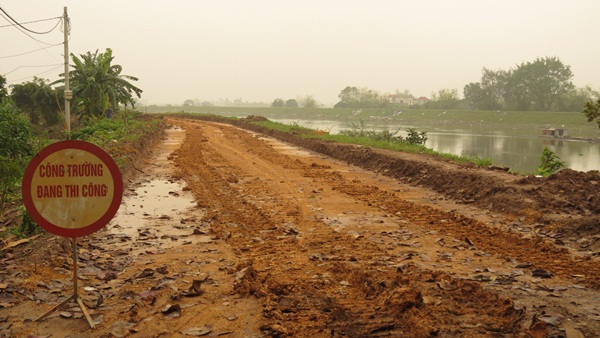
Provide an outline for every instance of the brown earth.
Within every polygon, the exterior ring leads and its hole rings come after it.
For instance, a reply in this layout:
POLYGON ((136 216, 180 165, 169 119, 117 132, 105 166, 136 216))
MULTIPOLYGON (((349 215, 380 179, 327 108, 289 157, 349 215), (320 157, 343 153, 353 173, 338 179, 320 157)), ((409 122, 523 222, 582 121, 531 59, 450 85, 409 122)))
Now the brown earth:
POLYGON ((106 229, 79 240, 79 286, 96 327, 92 330, 74 303, 39 321, 32 321, 73 293, 69 242, 46 234, 32 246, 21 245, 2 251, 0 278, 0 337, 52 336, 57 337, 161 337, 208 336, 245 337, 419 337, 424 336, 459 337, 594 337, 600 330, 600 220, 600 173, 564 170, 546 179, 518 176, 501 171, 454 164, 423 155, 396 153, 328 142, 265 130, 244 120, 231 122, 252 132, 225 124, 171 117, 165 139, 140 168, 141 173, 130 184, 118 215, 106 229))

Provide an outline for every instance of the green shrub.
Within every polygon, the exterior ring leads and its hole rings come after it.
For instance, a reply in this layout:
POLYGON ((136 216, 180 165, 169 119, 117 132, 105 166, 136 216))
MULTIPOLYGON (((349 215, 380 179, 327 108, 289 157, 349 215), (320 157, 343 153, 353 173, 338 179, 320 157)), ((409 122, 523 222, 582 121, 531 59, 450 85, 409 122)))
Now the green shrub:
POLYGON ((405 143, 411 145, 424 145, 427 139, 427 131, 418 131, 414 128, 407 128, 407 132, 408 134, 406 138, 397 135, 401 129, 395 131, 383 130, 378 132, 373 130, 371 131, 365 131, 366 128, 364 119, 360 119, 359 123, 351 122, 351 129, 347 130, 341 130, 338 134, 358 138, 365 137, 374 141, 382 141, 392 143, 405 143))
POLYGON ((355 137, 364 137, 368 135, 365 131, 366 125, 365 127, 365 122, 362 118, 361 120, 360 118, 359 123, 351 122, 351 129, 349 130, 342 130, 339 132, 340 134, 355 137))
POLYGON ((20 198, 20 183, 26 166, 32 155, 33 149, 31 144, 32 134, 29 122, 25 116, 8 100, 3 100, 0 103, 0 215, 2 215, 6 203, 12 200, 20 198))
POLYGON ((141 139, 143 140, 145 135, 149 135, 158 131, 161 127, 161 120, 157 119, 150 119, 136 118, 141 114, 134 112, 121 112, 113 114, 113 118, 93 118, 86 121, 84 126, 72 132, 71 138, 82 140, 95 144, 110 154, 120 168, 123 169, 127 164, 127 158, 131 155, 134 150, 133 144, 137 141, 141 139))
POLYGON ((25 168, 27 164, 27 160, 21 157, 17 158, 10 158, 0 155, 0 216, 2 216, 5 205, 12 200, 18 199, 20 195, 20 186, 25 168))
POLYGON ((17 237, 22 238, 30 236, 40 232, 41 228, 31 217, 24 207, 21 207, 22 214, 21 223, 19 227, 14 229, 16 230, 14 232, 17 237))
POLYGON ((427 137, 427 132, 425 131, 418 131, 414 128, 408 128, 407 131, 408 134, 405 140, 407 143, 411 144, 415 144, 424 145, 428 138, 427 137))
POLYGON ((32 155, 32 149, 30 143, 32 136, 30 125, 27 117, 23 114, 8 100, 0 101, 0 155, 10 158, 32 155))
POLYGON ((543 150, 542 155, 540 160, 540 164, 538 167, 538 174, 542 176, 548 176, 566 167, 566 162, 560 160, 560 159, 553 151, 546 147, 543 150))

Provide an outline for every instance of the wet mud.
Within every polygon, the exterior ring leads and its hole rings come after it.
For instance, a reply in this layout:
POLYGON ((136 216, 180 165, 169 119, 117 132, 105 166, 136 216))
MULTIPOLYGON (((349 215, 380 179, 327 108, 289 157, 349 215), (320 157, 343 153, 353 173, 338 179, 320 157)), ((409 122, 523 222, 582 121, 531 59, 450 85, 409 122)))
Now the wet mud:
POLYGON ((118 337, 132 336, 331 337, 500 337, 592 336, 600 330, 598 242, 598 172, 572 173, 566 170, 546 180, 517 176, 501 171, 462 166, 414 154, 398 154, 269 132, 243 121, 234 122, 237 127, 222 123, 171 118, 167 137, 130 184, 118 215, 106 229, 80 242, 83 291, 98 327, 92 331, 75 307, 63 310, 41 322, 31 322, 32 314, 40 314, 70 293, 68 247, 57 238, 47 242, 49 260, 32 264, 19 260, 18 251, 3 257, 0 280, 0 326, 7 336, 40 335, 118 337))

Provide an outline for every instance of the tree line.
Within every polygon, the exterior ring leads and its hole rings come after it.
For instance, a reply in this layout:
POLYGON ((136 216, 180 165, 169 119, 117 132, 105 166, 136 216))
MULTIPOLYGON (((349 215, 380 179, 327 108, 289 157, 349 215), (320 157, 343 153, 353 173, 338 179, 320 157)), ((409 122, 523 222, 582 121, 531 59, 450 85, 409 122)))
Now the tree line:
MULTIPOLYGON (((69 79, 73 97, 71 108, 75 116, 82 120, 92 119, 104 116, 108 109, 118 110, 122 107, 134 106, 135 102, 134 96, 141 97, 142 90, 133 85, 130 81, 138 81, 136 77, 122 74, 122 66, 113 63, 112 49, 106 49, 104 53, 94 52, 88 52, 79 56, 71 54, 72 61, 69 79)), ((6 87, 6 79, 0 75, 0 99, 8 100, 20 111, 25 114, 32 125, 54 125, 64 120, 63 114, 64 108, 64 74, 59 74, 62 78, 51 83, 45 79, 35 77, 30 81, 6 87)))
POLYGON ((589 87, 577 88, 572 83, 573 74, 569 66, 564 64, 558 57, 535 58, 532 62, 524 62, 509 70, 492 70, 483 68, 480 82, 471 82, 464 87, 464 98, 472 109, 481 109, 488 110, 503 109, 523 111, 535 110, 542 111, 580 111, 586 102, 598 98, 599 93, 589 87))
POLYGON ((297 107, 312 108, 318 108, 320 105, 314 98, 311 94, 303 97, 298 98, 298 100, 294 99, 289 99, 285 100, 281 98, 277 98, 272 102, 271 106, 274 107, 299 108, 297 107))
POLYGON ((399 102, 393 98, 400 96, 410 99, 415 97, 408 92, 392 94, 381 94, 370 89, 348 86, 342 90, 338 96, 340 100, 335 104, 334 108, 395 108, 399 107, 437 109, 509 110, 526 111, 581 111, 586 103, 600 99, 600 93, 588 86, 578 89, 572 82, 573 74, 569 66, 564 64, 558 57, 544 57, 528 62, 524 62, 507 70, 494 70, 483 68, 480 82, 471 82, 463 87, 463 99, 459 98, 458 89, 442 89, 435 93, 425 102, 411 103, 399 102))

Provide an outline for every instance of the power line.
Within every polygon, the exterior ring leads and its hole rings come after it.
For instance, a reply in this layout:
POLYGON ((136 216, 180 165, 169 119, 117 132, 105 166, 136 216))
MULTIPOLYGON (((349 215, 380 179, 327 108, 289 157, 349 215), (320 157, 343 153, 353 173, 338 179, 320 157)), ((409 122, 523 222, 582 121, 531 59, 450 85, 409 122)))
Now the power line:
MULTIPOLYGON (((24 26, 20 23, 14 19, 0 6, 0 11, 6 15, 10 20, 7 19, 8 22, 12 21, 14 24, 15 25, 31 33, 36 34, 42 35, 47 34, 54 30, 58 25, 58 22, 53 28, 48 31, 44 32, 37 32, 29 29, 24 26)), ((54 19, 60 19, 62 18, 58 17, 54 19)))
MULTIPOLYGON (((61 19, 61 17, 56 17, 52 18, 38 20, 25 22, 20 23, 23 24, 35 23, 39 22, 48 21, 57 19, 61 19)), ((0 28, 12 27, 16 25, 12 24, 6 25, 1 25, 0 28)))
POLYGON ((14 57, 16 57, 32 53, 42 50, 44 50, 53 47, 63 45, 63 43, 56 43, 58 44, 51 45, 30 51, 18 54, 13 55, 1 56, 0 55, 0 59, 14 57))
MULTIPOLYGON (((66 15, 66 6, 64 16, 25 22, 21 23, 14 19, 5 9, 0 6, 0 17, 4 18, 10 25, 0 26, 0 28, 12 26, 22 33, 36 42, 40 48, 17 54, 12 55, 0 56, 0 59, 2 59, 21 56, 43 50, 49 55, 56 60, 55 56, 51 54, 46 50, 50 48, 63 45, 66 46, 68 40, 70 40, 70 30, 69 19, 66 15), (65 41, 58 43, 48 43, 40 40, 29 33, 43 35, 48 34, 55 30, 62 22, 62 30, 65 35, 65 41), (23 26, 26 24, 51 20, 57 20, 55 25, 50 29, 46 31, 36 31, 23 26), (42 46, 43 44, 47 46, 42 46)), ((19 66, 4 75, 8 75, 21 68, 38 67, 53 67, 53 68, 30 76, 10 81, 8 83, 14 83, 51 72, 67 64, 59 63, 61 64, 37 65, 27 65, 19 66)))
POLYGON ((9 81, 6 82, 9 83, 13 83, 17 82, 30 78, 35 77, 39 75, 45 74, 60 68, 64 66, 61 64, 51 69, 37 74, 22 78, 9 81))
POLYGON ((22 68, 32 68, 45 67, 49 67, 63 65, 61 64, 51 64, 47 65, 28 65, 16 67, 16 68, 2 75, 5 77, 10 74, 22 68))
MULTIPOLYGON (((50 43, 48 43, 40 40, 30 35, 25 31, 22 29, 24 29, 22 25, 12 25, 19 31, 35 41, 46 45, 53 45, 50 43)), ((57 22, 57 23, 48 33, 52 31, 58 27, 59 23, 63 20, 59 19, 57 22)), ((4 15, 0 13, 0 17, 1 16, 6 20, 10 22, 4 15)), ((29 30, 27 29, 27 31, 31 31, 29 30)), ((35 33, 38 34, 40 33, 35 33)), ((0 9, 1 11, 1 7, 0 9)))

